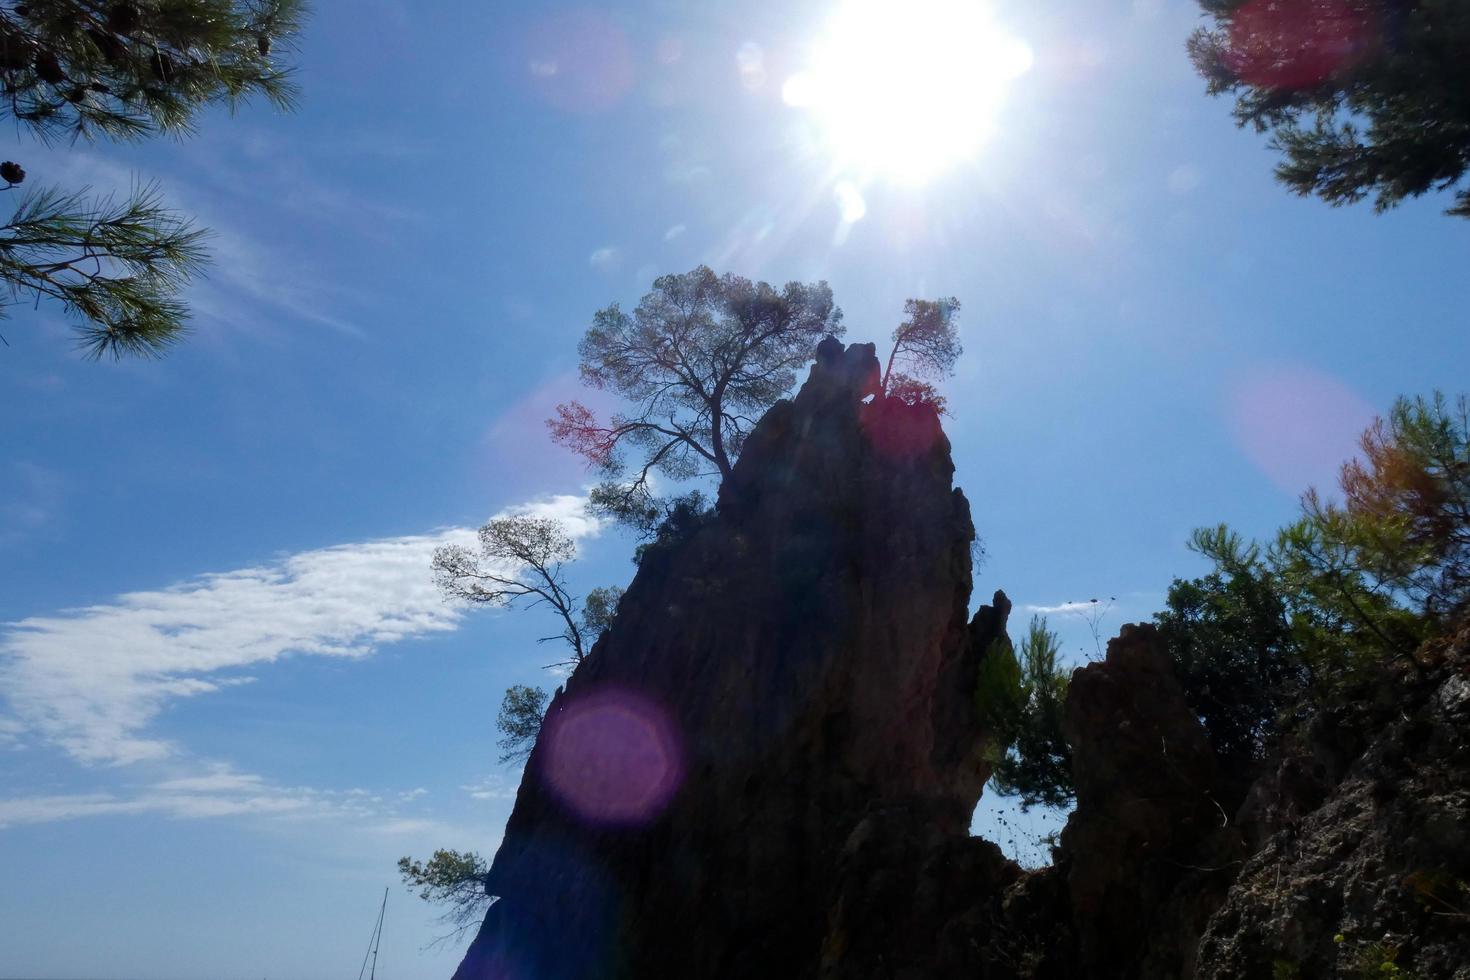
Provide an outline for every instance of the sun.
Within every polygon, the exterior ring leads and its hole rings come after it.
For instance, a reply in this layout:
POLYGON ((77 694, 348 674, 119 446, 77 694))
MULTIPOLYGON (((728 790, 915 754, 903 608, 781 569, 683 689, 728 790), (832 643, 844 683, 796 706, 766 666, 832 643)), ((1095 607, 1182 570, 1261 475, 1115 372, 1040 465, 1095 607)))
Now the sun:
POLYGON ((996 114, 1010 82, 1028 70, 1033 60, 1030 48, 995 25, 987 5, 973 0, 844 0, 811 50, 806 68, 786 81, 782 96, 788 104, 810 111, 838 168, 863 178, 882 177, 906 183, 921 183, 975 155, 993 130, 996 114))

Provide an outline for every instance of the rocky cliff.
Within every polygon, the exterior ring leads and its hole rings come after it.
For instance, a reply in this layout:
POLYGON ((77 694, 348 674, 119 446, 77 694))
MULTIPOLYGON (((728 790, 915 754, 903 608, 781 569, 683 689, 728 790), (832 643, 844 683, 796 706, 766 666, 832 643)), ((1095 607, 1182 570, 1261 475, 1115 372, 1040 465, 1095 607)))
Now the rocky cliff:
POLYGON ((960 842, 989 771, 973 696, 978 660, 1004 628, 1008 605, 1002 595, 969 621, 973 527, 935 411, 876 398, 878 364, 872 346, 826 341, 800 394, 773 407, 753 430, 712 517, 682 540, 647 552, 609 630, 551 703, 486 888, 497 897, 456 978, 777 977, 814 975, 822 958, 845 853, 903 812, 902 837, 913 827, 960 842))
POLYGON ((486 888, 497 897, 455 980, 580 980, 584 978, 978 978, 992 980, 1383 977, 1470 980, 1470 630, 1440 644, 1413 674, 1385 670, 1340 712, 1318 714, 1234 808, 1240 783, 1227 783, 1151 626, 1125 627, 1103 659, 1074 673, 1065 713, 1078 802, 1047 869, 1025 872, 966 829, 990 767, 975 698, 977 666, 1006 627, 1009 603, 1001 592, 969 620, 971 523, 936 413, 877 397, 874 348, 826 341, 800 394, 773 407, 754 430, 713 514, 680 538, 648 550, 608 632, 551 703, 486 888))

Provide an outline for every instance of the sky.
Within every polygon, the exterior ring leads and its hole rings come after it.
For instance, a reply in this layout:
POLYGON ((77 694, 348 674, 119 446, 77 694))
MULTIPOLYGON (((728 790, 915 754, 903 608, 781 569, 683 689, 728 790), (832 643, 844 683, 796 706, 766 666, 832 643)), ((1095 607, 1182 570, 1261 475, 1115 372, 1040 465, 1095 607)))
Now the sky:
MULTIPOLYGON (((1159 609, 1171 578, 1204 570, 1185 545, 1191 528, 1223 521, 1260 536, 1291 518, 1307 485, 1328 486, 1359 431, 1400 394, 1462 389, 1470 342, 1460 305, 1470 223, 1442 216, 1447 199, 1413 201, 1385 215, 1293 197, 1274 182, 1264 137, 1234 128, 1226 101, 1207 99, 1183 52, 1199 8, 1186 0, 995 2, 992 17, 1029 55, 975 102, 849 108, 849 119, 916 120, 924 128, 867 133, 864 162, 790 80, 820 65, 836 2, 584 5, 318 0, 300 49, 301 108, 286 116, 259 105, 206 115, 189 141, 42 147, 21 134, 2 152, 26 166, 31 181, 112 190, 155 179, 168 202, 213 230, 214 271, 191 289, 194 334, 162 361, 84 362, 57 308, 12 306, 0 350, 0 868, 0 978, 327 978, 360 963, 385 887, 389 893, 378 975, 419 979, 452 973, 464 943, 429 944, 445 930, 396 880, 395 859, 447 847, 494 853, 520 774, 496 762, 494 715, 507 684, 555 684, 538 613, 452 608, 434 592, 428 558, 496 514, 531 512, 567 518, 581 550, 571 583, 580 591, 630 578, 631 540, 580 515, 590 476, 543 429, 556 403, 578 395, 576 343, 599 307, 635 304, 657 275, 707 265, 769 282, 827 280, 846 315, 848 341, 886 339, 909 297, 958 296, 965 354, 947 388, 955 463, 987 550, 974 602, 1003 588, 1016 604, 1011 633, 1046 612, 1075 663, 1099 652, 1081 606, 1101 611, 1100 638, 1159 609), (983 137, 934 140, 965 153, 919 178, 871 164, 927 160, 893 146, 984 111, 983 137)), ((1032 860, 1039 826, 985 800, 975 827, 1032 860)))

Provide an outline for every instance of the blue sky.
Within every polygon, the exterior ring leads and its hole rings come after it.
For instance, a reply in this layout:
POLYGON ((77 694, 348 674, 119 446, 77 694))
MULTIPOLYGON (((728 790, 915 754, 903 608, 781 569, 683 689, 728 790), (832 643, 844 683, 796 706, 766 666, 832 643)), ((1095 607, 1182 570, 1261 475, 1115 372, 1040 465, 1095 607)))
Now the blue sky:
MULTIPOLYGON (((508 683, 548 683, 537 614, 462 612, 442 605, 429 580, 428 553, 498 513, 526 507, 573 516, 588 475, 543 433, 554 403, 577 394, 575 343, 599 306, 635 302, 656 275, 702 264, 769 281, 828 279, 846 315, 849 340, 884 339, 910 296, 959 296, 966 355, 948 389, 956 468, 988 548, 975 599, 1004 587, 1018 609, 1048 609, 1079 661, 1093 646, 1087 625, 1065 603, 1116 595, 1103 629, 1150 615, 1173 576, 1201 570, 1183 545, 1192 526, 1225 520, 1258 535, 1287 519, 1307 483, 1327 484, 1357 432, 1400 393, 1462 389, 1470 342, 1460 303, 1470 223, 1441 216, 1445 201, 1418 200, 1384 216, 1291 197, 1273 181, 1263 139, 1231 125, 1227 103, 1206 99, 1182 52, 1198 8, 1187 1, 996 3, 996 19, 1034 51, 1034 65, 1011 85, 983 150, 918 188, 843 171, 780 91, 831 10, 831 3, 632 4, 616 7, 319 0, 301 50, 302 109, 211 114, 189 142, 43 149, 22 138, 7 151, 39 182, 124 188, 138 174, 215 231, 217 266, 193 291, 195 335, 162 362, 83 363, 54 307, 12 307, 0 360, 0 857, 13 886, 0 899, 0 977, 328 977, 359 963, 384 885, 391 890, 380 972, 413 979, 448 975, 460 950, 422 951, 439 930, 430 909, 395 885, 394 860, 445 845, 494 852, 518 776, 495 762, 493 715, 508 683), (843 221, 854 188, 867 213, 843 221)), ((578 589, 627 581, 631 542, 609 529, 579 524, 578 589)))

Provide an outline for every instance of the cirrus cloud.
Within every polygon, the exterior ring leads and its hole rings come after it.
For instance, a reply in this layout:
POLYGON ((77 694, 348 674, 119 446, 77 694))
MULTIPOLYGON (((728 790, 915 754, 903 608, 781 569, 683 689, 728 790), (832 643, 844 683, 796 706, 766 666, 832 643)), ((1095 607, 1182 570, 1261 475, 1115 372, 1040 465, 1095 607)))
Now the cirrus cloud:
MULTIPOLYGON (((151 733, 149 727, 166 705, 175 700, 209 694, 251 680, 239 672, 292 656, 363 658, 382 645, 456 629, 464 609, 444 602, 433 583, 429 565, 434 548, 449 544, 474 545, 475 531, 452 527, 427 534, 388 538, 305 551, 266 564, 202 576, 163 589, 118 595, 112 602, 11 622, 0 635, 0 689, 9 705, 9 716, 0 716, 0 732, 13 742, 23 733, 57 745, 81 763, 125 764, 177 755, 177 746, 151 733)), ((540 499, 501 512, 561 518, 574 540, 596 535, 601 525, 585 513, 585 497, 564 495, 540 499)), ((77 805, 107 809, 114 801, 88 800, 77 805)))

